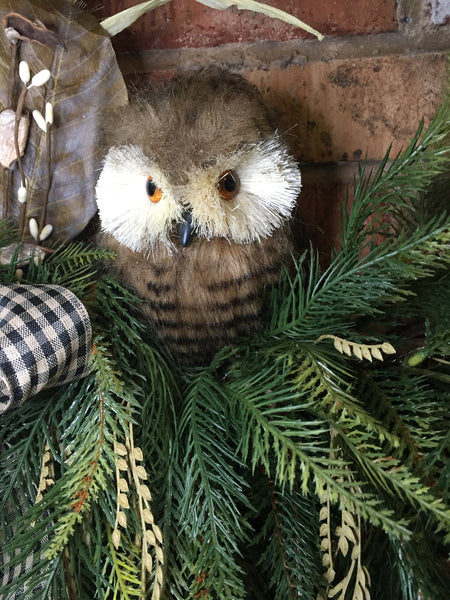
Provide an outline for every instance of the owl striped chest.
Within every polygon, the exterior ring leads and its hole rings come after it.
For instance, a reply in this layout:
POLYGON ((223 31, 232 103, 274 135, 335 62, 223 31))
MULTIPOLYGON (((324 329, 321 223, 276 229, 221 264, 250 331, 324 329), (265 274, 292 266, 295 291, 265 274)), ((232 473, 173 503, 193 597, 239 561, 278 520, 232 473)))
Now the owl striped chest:
POLYGON ((281 231, 277 235, 257 243, 245 244, 234 244, 224 239, 196 240, 188 248, 178 248, 170 254, 166 248, 157 249, 148 258, 119 246, 115 265, 121 276, 133 286, 144 300, 142 310, 163 344, 183 365, 205 365, 219 349, 255 332, 259 328, 263 308, 264 288, 274 283, 279 275, 281 264, 288 260, 290 246, 287 238, 281 231))

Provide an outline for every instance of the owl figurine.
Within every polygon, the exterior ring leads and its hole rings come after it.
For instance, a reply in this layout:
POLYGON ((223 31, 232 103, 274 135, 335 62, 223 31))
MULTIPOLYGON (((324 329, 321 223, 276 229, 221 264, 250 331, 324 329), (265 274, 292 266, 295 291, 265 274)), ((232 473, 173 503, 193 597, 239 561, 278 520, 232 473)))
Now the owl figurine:
POLYGON ((293 249, 288 226, 301 188, 300 170, 281 137, 274 128, 259 91, 242 77, 218 70, 207 70, 174 79, 159 90, 152 88, 137 95, 128 107, 111 118, 105 129, 105 140, 108 148, 96 188, 96 195, 101 226, 101 244, 118 253, 112 265, 122 279, 133 287, 143 299, 142 308, 162 344, 184 366, 206 365, 218 350, 254 333, 260 324, 266 287, 276 282, 283 264, 291 262, 293 249))

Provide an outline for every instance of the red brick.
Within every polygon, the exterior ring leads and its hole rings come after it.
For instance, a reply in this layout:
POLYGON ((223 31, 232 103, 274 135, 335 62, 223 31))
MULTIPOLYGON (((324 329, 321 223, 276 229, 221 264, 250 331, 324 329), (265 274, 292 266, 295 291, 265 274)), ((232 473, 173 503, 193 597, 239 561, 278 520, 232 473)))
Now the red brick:
POLYGON ((356 60, 338 60, 327 63, 310 63, 303 68, 298 66, 285 69, 255 70, 245 75, 260 88, 270 105, 275 108, 282 131, 286 131, 297 155, 308 162, 352 160, 367 156, 372 159, 381 159, 392 142, 392 152, 398 152, 415 133, 422 117, 427 123, 433 117, 441 101, 446 79, 446 56, 442 53, 405 56, 394 56, 356 60))
MULTIPOLYGON (((301 30, 277 20, 247 11, 239 11, 234 8, 222 11, 212 9, 194 0, 172 0, 167 4, 163 5, 143 17, 126 31, 118 35, 115 43, 116 49, 129 51, 148 49, 215 46, 230 43, 264 40, 291 40, 310 36, 301 30)), ((393 31, 397 30, 395 0, 309 0, 266 0, 266 3, 290 13, 326 35, 331 36, 358 33, 376 33, 384 31, 393 31)), ((108 16, 135 4, 137 0, 105 0, 103 8, 93 13, 99 16, 108 16)), ((98 8, 98 0, 87 0, 88 8, 98 8)))
POLYGON ((340 247, 340 212, 341 202, 345 197, 348 188, 346 184, 341 181, 326 181, 311 183, 306 181, 303 185, 299 200, 300 215, 299 219, 304 227, 307 239, 319 252, 320 262, 324 266, 329 263, 332 251, 340 247))

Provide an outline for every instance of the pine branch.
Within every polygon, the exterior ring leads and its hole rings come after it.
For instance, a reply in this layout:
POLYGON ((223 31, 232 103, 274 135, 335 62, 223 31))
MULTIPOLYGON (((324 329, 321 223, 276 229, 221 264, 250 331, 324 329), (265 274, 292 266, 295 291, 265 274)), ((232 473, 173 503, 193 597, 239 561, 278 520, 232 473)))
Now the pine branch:
POLYGON ((247 485, 240 474, 242 467, 235 455, 227 423, 228 399, 221 388, 207 373, 202 376, 194 376, 189 383, 185 396, 185 405, 180 421, 179 437, 184 440, 182 456, 182 476, 178 480, 180 488, 174 490, 177 500, 177 534, 192 541, 188 556, 179 557, 186 563, 194 580, 191 584, 191 597, 207 593, 218 599, 245 598, 241 569, 236 562, 240 544, 247 540, 248 526, 242 512, 242 507, 249 507, 243 492, 247 485))
MULTIPOLYGON (((367 162, 361 163, 355 188, 352 208, 348 211, 348 202, 343 206, 341 231, 342 245, 342 252, 359 256, 365 248, 371 249, 376 235, 388 236, 394 217, 395 229, 414 231, 415 227, 411 225, 411 215, 417 212, 417 197, 429 187, 431 182, 448 173, 450 146, 450 138, 448 132, 448 126, 450 110, 450 95, 448 93, 428 129, 424 132, 423 121, 414 136, 404 151, 399 153, 392 160, 390 147, 375 172, 367 174, 367 162), (389 217, 386 222, 385 216, 389 217)), ((439 219, 435 213, 433 219, 439 219)))
POLYGON ((351 209, 343 206, 342 250, 334 256, 329 267, 322 273, 315 253, 311 250, 309 260, 305 253, 298 263, 296 272, 291 279, 286 272, 272 296, 272 319, 265 333, 273 337, 288 336, 292 339, 311 340, 311 329, 319 336, 324 334, 345 335, 359 315, 377 317, 389 309, 391 304, 408 298, 412 295, 411 286, 416 280, 431 276, 437 271, 443 271, 450 261, 450 211, 444 209, 430 214, 427 204, 433 205, 433 198, 427 197, 426 192, 432 181, 441 179, 448 173, 450 160, 450 143, 448 135, 448 119, 450 104, 448 98, 425 134, 421 127, 405 151, 389 162, 389 150, 375 174, 366 175, 367 165, 362 163, 351 209))
MULTIPOLYGON (((285 273, 279 290, 272 296, 273 318, 265 333, 273 339, 287 338, 292 340, 311 341, 324 334, 347 336, 359 315, 379 318, 392 303, 406 300, 412 293, 410 285, 418 279, 432 276, 437 269, 443 269, 450 260, 448 249, 450 241, 450 218, 448 223, 436 227, 434 222, 423 228, 378 245, 364 257, 355 261, 354 254, 340 254, 322 275, 319 269, 317 257, 313 254, 308 265, 304 257, 298 265, 295 277, 291 278, 285 273), (274 307, 279 306, 279 311, 274 307)), ((265 343, 259 337, 257 344, 265 343)))
POLYGON ((320 569, 320 558, 317 546, 308 544, 307 539, 316 539, 319 528, 317 499, 310 495, 303 495, 297 488, 290 491, 280 489, 271 482, 260 469, 252 481, 252 491, 251 501, 264 520, 252 544, 255 550, 261 550, 258 566, 266 575, 270 588, 270 597, 274 600, 285 600, 301 597, 307 600, 315 600, 316 596, 320 569))
MULTIPOLYGON (((312 387, 293 385, 292 369, 294 374, 310 367, 308 360, 301 364, 299 354, 294 368, 289 368, 289 362, 281 360, 262 369, 259 363, 257 373, 248 372, 246 377, 229 383, 230 395, 236 408, 238 420, 242 428, 242 446, 243 460, 250 460, 253 470, 261 463, 269 475, 282 486, 289 484, 291 488, 296 480, 304 492, 308 490, 311 477, 316 494, 320 497, 326 485, 333 502, 350 502, 361 515, 400 537, 407 536, 406 522, 402 519, 395 520, 392 510, 388 509, 377 495, 369 490, 363 481, 348 482, 346 477, 350 463, 344 460, 333 458, 328 439, 329 419, 321 410, 320 403, 329 394, 328 404, 334 404, 337 398, 332 388, 318 384, 320 377, 311 375, 312 387), (363 491, 356 497, 353 492, 355 485, 363 491)), ((331 419, 332 425, 345 421, 345 409, 337 420, 331 419)), ((364 449, 371 448, 374 442, 370 439, 364 449)), ((362 440, 368 437, 366 433, 359 432, 362 440)))
POLYGON ((114 256, 111 252, 81 243, 73 242, 71 243, 57 243, 48 252, 48 256, 42 261, 39 246, 34 248, 34 260, 27 260, 25 266, 23 259, 20 255, 21 244, 17 244, 13 253, 11 262, 2 279, 4 283, 15 283, 17 279, 16 271, 17 267, 22 266, 24 271, 21 277, 22 284, 55 284, 69 288, 74 294, 83 298, 91 289, 95 281, 95 266, 101 261, 110 259, 114 256))

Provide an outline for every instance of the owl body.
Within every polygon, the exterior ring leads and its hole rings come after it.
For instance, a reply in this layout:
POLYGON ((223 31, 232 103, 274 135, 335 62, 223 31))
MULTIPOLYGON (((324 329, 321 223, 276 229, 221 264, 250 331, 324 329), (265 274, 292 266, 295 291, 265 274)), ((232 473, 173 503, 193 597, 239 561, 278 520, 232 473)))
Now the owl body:
POLYGON ((119 119, 112 120, 105 137, 109 147, 96 190, 102 231, 101 244, 116 250, 117 256, 112 265, 124 280, 134 287, 143 299, 143 310, 162 342, 182 365, 205 365, 219 349, 255 332, 258 328, 263 308, 264 289, 276 281, 282 266, 290 261, 292 253, 289 222, 300 188, 300 173, 286 146, 272 126, 259 92, 242 78, 220 71, 195 74, 172 82, 159 93, 152 90, 144 97, 139 97, 119 119))
POLYGON ((210 241, 196 239, 186 248, 177 250, 175 261, 173 254, 168 254, 165 247, 157 248, 151 256, 147 257, 123 247, 110 235, 102 241, 118 253, 113 265, 120 276, 135 288, 145 300, 142 306, 145 315, 153 325, 162 342, 182 364, 192 366, 204 365, 209 362, 216 352, 225 345, 233 344, 243 337, 252 335, 258 330, 263 309, 264 289, 275 282, 279 276, 281 264, 289 264, 291 246, 289 238, 283 231, 256 244, 237 244, 218 237, 210 241))

